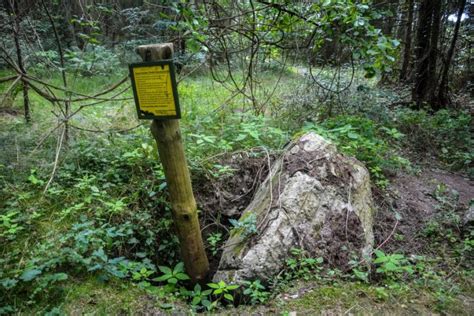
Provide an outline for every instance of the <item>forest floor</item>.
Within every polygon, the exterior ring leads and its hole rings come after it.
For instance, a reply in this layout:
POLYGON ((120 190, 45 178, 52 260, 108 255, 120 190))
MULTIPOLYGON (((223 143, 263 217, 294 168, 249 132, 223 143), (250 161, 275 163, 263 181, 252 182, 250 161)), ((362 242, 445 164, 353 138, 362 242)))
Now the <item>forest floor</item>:
MULTIPOLYGON (((206 76, 198 75, 180 83, 180 100, 184 112, 181 124, 207 251, 213 270, 217 269, 222 245, 232 228, 229 219, 238 218, 265 177, 270 163, 291 139, 308 131, 314 131, 333 141, 341 151, 364 162, 371 174, 377 211, 374 228, 376 245, 380 246, 382 263, 374 264, 370 272, 355 264, 353 271, 342 271, 324 265, 307 269, 301 267, 305 258, 295 258, 301 269, 263 290, 253 292, 263 303, 253 305, 221 304, 211 313, 228 315, 247 314, 313 315, 318 314, 433 314, 472 315, 474 308, 474 286, 473 269, 474 230, 463 223, 465 214, 473 208, 474 193, 471 119, 472 105, 465 101, 460 110, 444 111, 435 114, 392 106, 407 95, 402 87, 380 87, 361 76, 354 79, 353 88, 334 101, 307 85, 303 73, 296 68, 281 78, 282 89, 268 101, 273 106, 266 117, 241 110, 246 101, 233 96, 206 76)), ((180 293, 184 286, 170 290, 166 285, 152 280, 159 272, 150 262, 172 267, 179 261, 178 247, 167 202, 164 177, 148 127, 143 125, 126 132, 88 132, 87 129, 115 130, 133 128, 137 123, 132 102, 112 102, 81 112, 74 117, 71 137, 75 140, 63 149, 50 187, 45 191, 54 163, 60 132, 43 138, 57 123, 49 104, 33 93, 33 124, 24 124, 21 115, 21 97, 0 112, 0 267, 0 313, 98 315, 123 314, 191 314, 190 297, 180 293)), ((78 80, 83 91, 95 91, 97 86, 108 86, 119 76, 78 80)), ((235 292, 235 303, 250 302, 235 292)), ((265 84, 276 82, 275 75, 270 73, 265 84)))
MULTIPOLYGON (((413 280, 387 288, 382 284, 370 284, 332 278, 313 281, 297 280, 284 286, 273 299, 261 305, 241 305, 235 308, 229 306, 214 313, 218 315, 348 315, 430 315, 434 314, 471 315, 474 310, 474 283, 470 275, 461 275, 452 279, 440 281, 446 286, 445 282, 454 282, 448 286, 445 298, 433 288, 413 280)), ((390 187, 384 192, 393 198, 394 205, 401 217, 397 225, 393 213, 385 212, 383 206, 377 216, 377 223, 375 230, 379 242, 386 241, 385 251, 393 253, 431 254, 441 251, 439 245, 432 245, 433 240, 423 235, 422 231, 430 223, 439 223, 440 207, 439 190, 446 190, 460 194, 454 212, 463 217, 474 195, 474 182, 465 175, 453 172, 425 163, 416 174, 400 172, 392 177, 390 187), (385 240, 396 224, 396 234, 385 240)), ((129 287, 106 287, 93 282, 74 286, 74 294, 66 304, 66 310, 77 315, 86 313, 101 314, 117 313, 148 314, 159 315, 189 313, 189 307, 181 302, 169 297, 147 293, 135 289, 131 291, 129 287)), ((248 170, 264 170, 265 161, 251 160, 238 170, 244 170, 241 178, 237 177, 235 183, 228 183, 227 187, 233 187, 234 193, 225 191, 226 198, 239 196, 239 192, 245 191, 242 184, 247 182, 250 190, 253 182, 248 179, 248 170)), ((462 262, 450 269, 448 279, 458 273, 462 262)), ((209 201, 214 196, 209 193, 207 198, 198 194, 198 199, 209 201)))
MULTIPOLYGON (((439 281, 442 285, 437 289, 411 279, 405 283, 387 286, 382 283, 370 284, 335 278, 325 278, 314 281, 297 280, 283 286, 271 300, 261 305, 241 305, 235 308, 229 306, 214 313, 220 315, 314 315, 318 314, 329 315, 421 315, 436 314, 471 315, 474 310, 474 283, 470 275, 458 274, 463 263, 459 262, 454 266, 450 266, 447 278, 439 281), (446 286, 446 293, 436 292, 446 286)), ((399 171, 390 178, 390 185, 383 193, 384 197, 376 195, 379 209, 376 219, 375 234, 378 243, 385 242, 384 251, 392 253, 399 253, 423 255, 450 255, 441 252, 449 252, 448 245, 433 244, 433 240, 422 232, 431 224, 440 225, 451 224, 438 217, 445 211, 440 205, 445 202, 441 197, 450 198, 450 194, 457 195, 451 210, 461 218, 465 215, 474 196, 474 183, 467 175, 443 169, 439 162, 421 163, 416 173, 399 171), (395 217, 383 204, 387 203, 387 196, 400 217, 398 222, 395 217)), ((162 294, 148 293, 129 286, 105 286, 94 281, 73 285, 74 293, 66 302, 64 310, 77 315, 86 313, 99 314, 122 313, 162 315, 188 313, 190 308, 180 300, 162 294)), ((232 209, 230 201, 240 200, 232 205, 238 210, 246 206, 258 184, 266 175, 266 157, 258 158, 249 157, 243 158, 239 153, 230 158, 221 158, 219 162, 237 170, 232 181, 196 183, 199 190, 196 194, 201 208, 207 211, 219 206, 224 209, 232 209), (219 188, 218 192, 209 188, 219 188)), ((210 262, 217 268, 218 259, 210 262)))

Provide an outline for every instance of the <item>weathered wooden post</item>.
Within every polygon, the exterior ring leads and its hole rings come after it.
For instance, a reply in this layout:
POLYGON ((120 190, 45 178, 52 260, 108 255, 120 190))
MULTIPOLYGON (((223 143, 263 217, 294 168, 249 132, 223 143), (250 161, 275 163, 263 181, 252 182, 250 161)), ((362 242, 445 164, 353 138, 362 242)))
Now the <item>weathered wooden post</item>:
POLYGON ((156 141, 160 157, 163 167, 168 187, 173 216, 180 244, 181 254, 186 270, 193 282, 199 282, 206 278, 209 268, 209 264, 204 248, 198 219, 197 208, 192 189, 191 182, 184 151, 179 124, 180 113, 172 60, 173 54, 173 43, 166 43, 140 46, 135 50, 142 58, 145 63, 130 65, 130 69, 139 118, 152 118, 151 131, 156 141))

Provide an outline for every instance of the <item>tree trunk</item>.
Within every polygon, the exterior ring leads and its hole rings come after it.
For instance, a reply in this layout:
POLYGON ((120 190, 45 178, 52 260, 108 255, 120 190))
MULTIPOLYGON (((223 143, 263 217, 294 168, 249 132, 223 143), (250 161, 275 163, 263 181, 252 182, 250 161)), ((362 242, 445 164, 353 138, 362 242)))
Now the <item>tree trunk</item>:
POLYGON ((412 92, 412 98, 417 108, 421 108, 424 103, 433 103, 431 106, 434 111, 440 108, 434 103, 437 85, 436 75, 437 69, 439 32, 441 23, 441 0, 422 0, 419 11, 419 17, 415 50, 415 55, 416 67, 414 84, 412 92))
POLYGON ((66 27, 63 31, 63 33, 66 39, 66 43, 67 47, 77 47, 78 45, 76 37, 76 33, 74 25, 71 22, 72 16, 74 12, 74 8, 73 7, 75 6, 74 1, 68 0, 64 1, 62 1, 63 3, 64 21, 64 25, 65 23, 66 27))
POLYGON ((406 4, 408 12, 408 19, 405 28, 404 41, 403 62, 402 67, 400 73, 400 81, 406 81, 408 74, 408 70, 410 63, 411 58, 412 36, 413 27, 414 5, 414 0, 406 0, 406 4))
POLYGON ((430 35, 432 21, 433 4, 431 0, 422 0, 420 4, 419 13, 417 34, 416 38, 415 55, 416 68, 414 85, 412 93, 412 99, 416 104, 417 108, 421 108, 422 102, 427 100, 427 95, 429 75, 428 69, 429 69, 430 35))
POLYGON ((428 76, 429 80, 428 85, 428 100, 431 104, 431 106, 435 111, 439 109, 441 105, 439 103, 436 99, 437 95, 436 90, 438 86, 437 78, 440 78, 437 76, 438 62, 438 51, 439 53, 438 45, 440 32, 441 16, 441 0, 433 1, 433 13, 430 34, 431 35, 430 39, 429 62, 428 76))
MULTIPOLYGON (((26 75, 26 70, 24 64, 21 47, 19 39, 21 30, 20 27, 20 19, 19 12, 18 1, 14 0, 10 2, 10 11, 13 12, 14 17, 13 24, 13 37, 15 45, 16 52, 18 64, 18 66, 23 75, 26 75)), ((29 88, 28 82, 26 80, 22 80, 22 84, 24 112, 25 120, 28 124, 31 120, 30 105, 28 92, 29 88)))
POLYGON ((451 63, 453 58, 457 40, 459 33, 461 21, 465 6, 467 1, 465 0, 460 0, 459 11, 458 10, 457 18, 451 43, 448 51, 442 74, 439 88, 438 101, 442 104, 449 104, 448 89, 448 76, 451 63))

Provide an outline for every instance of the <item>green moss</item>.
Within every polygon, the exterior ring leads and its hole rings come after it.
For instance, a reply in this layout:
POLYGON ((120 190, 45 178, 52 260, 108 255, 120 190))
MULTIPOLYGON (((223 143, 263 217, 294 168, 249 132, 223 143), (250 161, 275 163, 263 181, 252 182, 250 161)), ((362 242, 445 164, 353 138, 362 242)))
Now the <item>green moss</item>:
POLYGON ((164 287, 152 287, 146 290, 139 287, 135 284, 121 281, 116 281, 102 282, 95 279, 90 279, 83 281, 77 280, 69 284, 65 290, 66 293, 64 302, 60 307, 61 311, 68 315, 74 314, 75 315, 91 314, 98 315, 109 315, 154 314, 162 312, 162 306, 170 307, 177 311, 186 311, 188 308, 185 302, 179 301, 173 296, 164 292, 164 287))
POLYGON ((300 284, 298 287, 298 293, 307 288, 311 288, 308 292, 293 300, 284 301, 281 307, 286 310, 297 310, 303 313, 344 313, 349 310, 354 314, 392 314, 399 315, 420 313, 423 314, 431 314, 436 307, 440 312, 449 314, 462 315, 467 315, 469 312, 469 306, 459 298, 452 298, 450 302, 442 306, 439 305, 439 298, 436 293, 431 292, 414 284, 398 284, 394 286, 380 286, 351 282, 342 282, 333 284, 320 286, 316 284, 300 284))
POLYGON ((110 282, 106 283, 91 279, 84 282, 72 282, 66 290, 67 294, 63 305, 61 309, 67 314, 83 314, 92 313, 101 315, 112 314, 130 313, 140 308, 142 304, 141 298, 146 295, 145 291, 133 285, 122 282, 110 282))

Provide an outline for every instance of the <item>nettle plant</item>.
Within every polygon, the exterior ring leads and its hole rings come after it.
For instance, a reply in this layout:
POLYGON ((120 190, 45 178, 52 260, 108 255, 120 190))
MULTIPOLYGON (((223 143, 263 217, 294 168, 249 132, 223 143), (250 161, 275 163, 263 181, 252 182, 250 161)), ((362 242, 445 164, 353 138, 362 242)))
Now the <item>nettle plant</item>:
POLYGON ((405 256, 401 254, 387 254, 380 250, 375 250, 376 259, 372 262, 376 265, 376 273, 380 274, 392 280, 400 279, 406 274, 410 275, 414 273, 413 267, 405 256))
POLYGON ((219 248, 218 246, 220 242, 221 244, 222 238, 222 233, 211 233, 207 238, 211 251, 212 255, 216 255, 218 252, 219 248))
POLYGON ((159 270, 164 274, 159 277, 155 278, 154 277, 153 281, 160 282, 165 282, 168 292, 174 292, 177 288, 178 282, 182 281, 186 281, 191 278, 185 273, 184 268, 184 263, 180 262, 172 269, 168 267, 164 266, 158 266, 159 270))
POLYGON ((224 281, 220 281, 215 283, 208 283, 205 290, 200 284, 196 284, 193 288, 193 290, 188 290, 186 287, 190 278, 184 270, 184 264, 180 262, 172 268, 165 266, 160 266, 157 268, 161 271, 162 275, 151 280, 155 282, 164 283, 166 292, 170 294, 190 300, 190 303, 194 311, 199 311, 204 309, 208 311, 213 310, 223 304, 234 303, 234 297, 233 293, 240 285, 228 284, 224 281))
POLYGON ((285 280, 302 279, 307 280, 320 278, 319 274, 323 269, 322 265, 323 261, 324 261, 322 257, 314 258, 308 255, 308 254, 305 250, 297 248, 291 248, 291 257, 286 260, 286 266, 284 276, 285 280))
POLYGON ((243 283, 245 287, 243 294, 250 298, 250 303, 253 305, 257 304, 261 304, 268 300, 268 297, 269 299, 271 293, 267 291, 265 287, 261 282, 259 279, 252 281, 244 281, 243 283))

